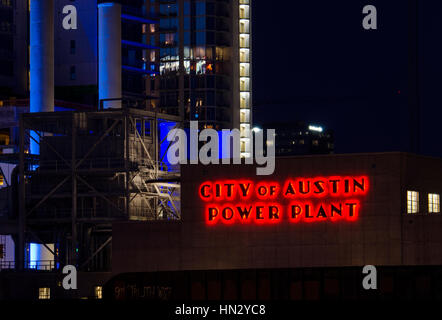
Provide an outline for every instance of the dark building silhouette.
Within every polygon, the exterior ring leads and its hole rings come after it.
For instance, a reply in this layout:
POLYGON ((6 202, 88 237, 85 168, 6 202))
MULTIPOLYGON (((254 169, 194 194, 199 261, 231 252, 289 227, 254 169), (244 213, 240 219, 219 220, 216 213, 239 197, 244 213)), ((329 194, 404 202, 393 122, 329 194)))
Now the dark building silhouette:
POLYGON ((319 154, 332 154, 334 151, 334 138, 333 131, 329 129, 326 129, 321 126, 299 122, 287 123, 280 122, 278 123, 267 123, 262 125, 262 129, 275 129, 276 132, 275 145, 276 156, 310 155, 319 154))
MULTIPOLYGON (((28 40, 28 26, 27 22, 28 16, 27 1, 20 1, 6 0, 0 2, 0 40, 1 44, 0 51, 0 99, 13 97, 20 98, 26 95, 28 88, 28 56, 27 52, 28 40)), ((2 105, 0 100, 0 107, 2 105)))

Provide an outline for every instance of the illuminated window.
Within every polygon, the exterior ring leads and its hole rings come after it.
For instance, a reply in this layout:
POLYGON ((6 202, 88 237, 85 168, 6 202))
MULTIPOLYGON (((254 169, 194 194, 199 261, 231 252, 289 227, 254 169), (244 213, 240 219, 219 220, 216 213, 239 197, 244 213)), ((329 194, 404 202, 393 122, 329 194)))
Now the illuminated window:
POLYGON ((0 186, 3 186, 4 184, 4 178, 2 174, 0 174, 0 186))
POLYGON ((418 213, 419 211, 419 193, 415 191, 407 191, 407 213, 410 214, 418 213))
POLYGON ((38 298, 41 299, 50 299, 50 288, 45 287, 43 288, 39 288, 39 294, 38 298))
POLYGON ((5 146, 10 144, 10 136, 9 129, 2 129, 0 132, 0 145, 5 145, 5 146))
POLYGON ((240 33, 242 34, 246 34, 250 33, 250 25, 249 20, 241 20, 240 25, 240 33))
POLYGON ((250 92, 241 92, 241 103, 240 107, 243 109, 249 109, 250 107, 250 92))
POLYGON ((248 63, 241 63, 240 66, 240 76, 243 77, 249 77, 250 75, 250 64, 248 63))
POLYGON ((246 143, 243 141, 241 141, 241 151, 242 153, 246 152, 246 143))
POLYGON ((246 18, 245 8, 240 8, 240 18, 242 19, 246 18))
POLYGON ((249 48, 250 46, 250 36, 247 34, 241 34, 240 39, 240 48, 249 48))
POLYGON ((95 298, 98 299, 102 299, 102 286, 97 286, 94 288, 95 294, 95 298))
POLYGON ((429 207, 428 212, 431 213, 440 213, 440 195, 438 194, 428 194, 428 201, 429 207))
POLYGON ((248 78, 241 78, 240 81, 240 91, 249 91, 250 89, 250 79, 248 78))
POLYGON ((247 116, 245 112, 241 112, 240 115, 240 121, 241 123, 248 122, 247 116))
POLYGON ((250 61, 250 50, 248 49, 241 49, 240 52, 240 62, 243 63, 249 63, 250 61))

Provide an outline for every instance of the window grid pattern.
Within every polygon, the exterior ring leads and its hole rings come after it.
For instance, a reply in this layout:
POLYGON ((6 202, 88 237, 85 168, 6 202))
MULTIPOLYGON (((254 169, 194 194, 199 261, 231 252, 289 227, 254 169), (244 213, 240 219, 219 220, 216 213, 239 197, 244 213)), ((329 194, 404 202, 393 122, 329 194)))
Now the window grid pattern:
POLYGON ((419 212, 419 193, 416 191, 407 191, 407 213, 410 214, 414 214, 419 212))
POLYGON ((38 298, 42 300, 50 299, 50 288, 45 287, 43 288, 39 288, 39 296, 38 298))
POLYGON ((438 194, 434 194, 430 193, 429 195, 428 193, 428 204, 429 206, 428 211, 430 213, 440 213, 440 195, 438 194))
POLYGON ((97 299, 101 299, 103 298, 102 293, 102 286, 97 286, 93 289, 95 289, 95 298, 97 299))

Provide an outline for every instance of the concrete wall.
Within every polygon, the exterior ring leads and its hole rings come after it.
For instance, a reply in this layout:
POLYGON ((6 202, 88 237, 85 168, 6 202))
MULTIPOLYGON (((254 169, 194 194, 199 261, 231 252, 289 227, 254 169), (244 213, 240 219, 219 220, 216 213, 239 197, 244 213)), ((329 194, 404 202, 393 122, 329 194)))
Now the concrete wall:
POLYGON ((113 273, 186 270, 317 267, 379 265, 430 265, 442 263, 442 233, 438 232, 442 226, 442 214, 426 215, 426 192, 442 193, 442 160, 413 156, 397 153, 380 154, 336 155, 283 158, 277 160, 275 174, 268 178, 255 176, 255 167, 245 166, 187 166, 182 169, 182 221, 173 223, 167 222, 138 223, 134 222, 118 223, 113 225, 113 273), (311 177, 333 175, 367 175, 371 181, 368 194, 361 199, 361 210, 357 221, 322 222, 312 223, 291 223, 284 221, 276 225, 225 225, 207 226, 203 216, 204 204, 198 196, 198 189, 201 183, 208 180, 247 178, 256 181, 282 181, 290 177, 311 177), (420 191, 422 213, 411 216, 406 214, 406 189, 420 191))
MULTIPOLYGON (((414 215, 405 215, 402 223, 403 263, 407 265, 420 264, 442 264, 442 218, 441 214, 428 214, 428 193, 434 193, 442 195, 442 172, 440 159, 424 158, 417 156, 410 155, 403 158, 402 163, 403 178, 402 191, 403 196, 407 190, 418 191, 420 195, 419 200, 419 207, 422 214, 414 215)), ((402 212, 406 212, 406 203, 404 199, 403 204, 402 212)))

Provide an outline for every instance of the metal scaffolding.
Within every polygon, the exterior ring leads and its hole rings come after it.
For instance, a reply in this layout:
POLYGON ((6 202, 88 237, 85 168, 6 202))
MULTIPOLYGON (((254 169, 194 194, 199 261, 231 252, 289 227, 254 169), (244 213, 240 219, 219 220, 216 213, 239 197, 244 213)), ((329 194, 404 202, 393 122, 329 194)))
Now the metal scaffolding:
POLYGON ((160 146, 167 146, 166 135, 170 128, 182 126, 179 117, 135 109, 124 108, 90 112, 58 112, 23 114, 20 120, 20 131, 18 221, 18 238, 16 258, 17 268, 24 268, 26 257, 26 244, 32 241, 43 244, 55 244, 54 251, 45 246, 54 255, 57 265, 73 264, 84 270, 108 270, 110 265, 112 236, 111 232, 112 222, 128 220, 180 220, 180 179, 179 168, 166 163, 164 157, 167 151, 160 146), (40 156, 29 157, 26 142, 27 138, 40 145, 40 156))

